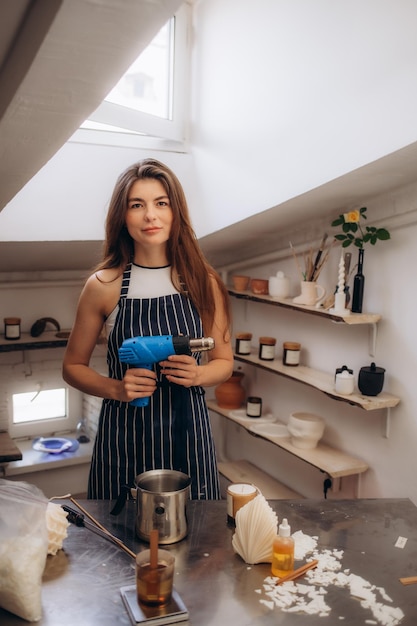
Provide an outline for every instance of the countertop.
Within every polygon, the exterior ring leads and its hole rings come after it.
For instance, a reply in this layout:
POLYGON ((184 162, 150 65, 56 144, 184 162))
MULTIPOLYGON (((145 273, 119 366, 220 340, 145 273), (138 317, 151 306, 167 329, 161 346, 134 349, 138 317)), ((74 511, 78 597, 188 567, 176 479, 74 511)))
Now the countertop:
POLYGON ((18 461, 22 459, 22 453, 13 440, 7 432, 0 432, 0 463, 6 463, 14 461, 18 461))
MULTIPOLYGON (((317 549, 323 553, 337 549, 343 551, 341 571, 348 571, 368 581, 383 605, 400 609, 405 614, 400 622, 383 621, 375 616, 344 588, 333 585, 326 588, 325 600, 332 610, 328 617, 289 612, 263 603, 267 598, 263 585, 270 572, 270 564, 247 565, 232 549, 233 528, 227 525, 226 501, 191 501, 187 503, 188 536, 178 543, 166 546, 176 557, 174 585, 187 607, 190 615, 189 624, 196 626, 221 626, 225 624, 270 626, 275 625, 323 626, 373 624, 413 626, 417 623, 417 602, 416 585, 403 586, 398 578, 417 574, 417 508, 407 499, 365 499, 360 500, 277 500, 268 502, 281 520, 286 516, 293 530, 318 538, 317 549)), ((99 626, 129 625, 130 621, 120 596, 120 587, 135 584, 134 559, 116 546, 85 528, 71 525, 62 550, 47 559, 42 590, 44 615, 38 626, 99 626)), ((112 504, 107 501, 82 501, 81 505, 136 553, 148 546, 135 538, 134 527, 136 504, 131 500, 117 518, 109 514, 112 504)), ((26 622, 0 609, 0 623, 4 626, 22 625, 26 622)))

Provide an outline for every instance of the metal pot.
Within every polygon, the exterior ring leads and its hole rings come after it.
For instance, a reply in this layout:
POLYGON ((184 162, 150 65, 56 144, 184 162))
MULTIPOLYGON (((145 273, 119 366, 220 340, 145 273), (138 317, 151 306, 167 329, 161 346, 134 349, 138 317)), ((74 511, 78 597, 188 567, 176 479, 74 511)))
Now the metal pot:
POLYGON ((159 544, 169 544, 178 542, 187 535, 186 503, 189 498, 191 480, 189 476, 179 471, 158 469, 145 472, 137 476, 135 480, 136 488, 136 502, 137 510, 135 526, 136 533, 139 538, 149 541, 151 529, 159 529, 159 544))

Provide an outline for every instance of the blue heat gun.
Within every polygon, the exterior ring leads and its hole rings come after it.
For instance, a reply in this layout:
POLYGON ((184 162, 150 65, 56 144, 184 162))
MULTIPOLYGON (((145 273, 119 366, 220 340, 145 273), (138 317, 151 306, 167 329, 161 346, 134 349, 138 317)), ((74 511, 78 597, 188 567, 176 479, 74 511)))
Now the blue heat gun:
MULTIPOLYGON (((188 336, 182 336, 163 335, 159 336, 136 337, 125 339, 118 351, 120 362, 127 363, 132 367, 152 370, 153 364, 166 359, 170 356, 183 354, 190 355, 194 352, 213 350, 215 344, 214 339, 210 337, 205 337, 192 339, 188 336)), ((135 406, 142 407, 149 405, 149 397, 133 399, 130 403, 135 406)))

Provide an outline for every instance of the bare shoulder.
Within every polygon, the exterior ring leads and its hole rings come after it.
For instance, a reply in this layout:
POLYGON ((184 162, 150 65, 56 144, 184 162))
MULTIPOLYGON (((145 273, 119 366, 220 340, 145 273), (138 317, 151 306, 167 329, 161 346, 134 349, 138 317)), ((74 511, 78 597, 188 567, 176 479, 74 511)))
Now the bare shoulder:
POLYGON ((98 308, 102 311, 104 315, 108 315, 113 310, 117 303, 120 295, 122 280, 122 272, 117 269, 112 268, 99 271, 89 276, 85 284, 82 297, 90 301, 94 300, 98 308))

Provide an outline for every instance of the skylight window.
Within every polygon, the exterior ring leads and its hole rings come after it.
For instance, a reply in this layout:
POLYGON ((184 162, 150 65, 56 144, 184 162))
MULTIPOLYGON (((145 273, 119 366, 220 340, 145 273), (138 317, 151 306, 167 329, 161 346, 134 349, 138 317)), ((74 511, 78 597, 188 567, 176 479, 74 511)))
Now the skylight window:
POLYGON ((189 54, 187 44, 187 26, 189 6, 185 3, 175 15, 165 24, 147 47, 135 61, 97 109, 81 127, 83 129, 99 129, 121 133, 130 133, 139 135, 173 140, 182 142, 185 138, 185 107, 187 90, 188 64, 189 54))
POLYGON ((173 69, 174 65, 173 60, 175 24, 175 18, 172 18, 159 32, 152 41, 127 71, 122 78, 104 100, 110 102, 165 119, 172 119, 172 103, 173 69))

